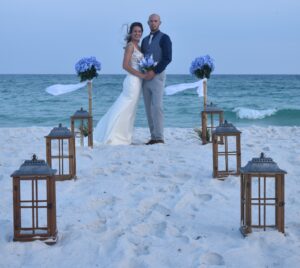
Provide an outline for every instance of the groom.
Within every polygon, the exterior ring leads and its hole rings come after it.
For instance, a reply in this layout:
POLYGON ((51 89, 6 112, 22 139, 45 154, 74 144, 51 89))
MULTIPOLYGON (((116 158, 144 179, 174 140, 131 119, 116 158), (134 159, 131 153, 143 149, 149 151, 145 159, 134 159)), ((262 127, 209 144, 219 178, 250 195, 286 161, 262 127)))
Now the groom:
POLYGON ((153 14, 149 16, 148 24, 150 28, 150 34, 143 39, 141 47, 142 52, 145 56, 149 56, 153 55, 153 59, 157 64, 154 69, 146 73, 145 79, 143 82, 143 92, 144 100, 148 123, 151 135, 151 139, 145 145, 150 145, 158 143, 164 143, 163 122, 163 98, 165 79, 166 78, 165 69, 172 59, 172 44, 169 36, 161 32, 159 29, 161 23, 160 16, 156 14, 153 14))

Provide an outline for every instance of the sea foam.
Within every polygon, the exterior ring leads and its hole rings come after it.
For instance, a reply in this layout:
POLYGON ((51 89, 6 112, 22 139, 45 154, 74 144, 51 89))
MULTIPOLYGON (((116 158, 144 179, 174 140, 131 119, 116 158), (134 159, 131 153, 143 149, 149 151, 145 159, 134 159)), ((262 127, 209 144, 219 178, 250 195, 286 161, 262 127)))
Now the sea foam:
POLYGON ((235 112, 236 112, 238 118, 245 119, 262 119, 266 117, 270 116, 276 113, 278 111, 275 109, 257 110, 248 108, 241 107, 238 107, 233 110, 235 112))

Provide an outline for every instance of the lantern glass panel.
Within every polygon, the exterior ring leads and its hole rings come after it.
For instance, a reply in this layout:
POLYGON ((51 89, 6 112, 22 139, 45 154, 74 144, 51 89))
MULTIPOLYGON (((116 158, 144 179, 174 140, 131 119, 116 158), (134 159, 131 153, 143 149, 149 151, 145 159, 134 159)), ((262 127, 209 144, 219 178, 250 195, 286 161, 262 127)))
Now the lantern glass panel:
POLYGON ((253 198, 257 198, 261 197, 262 199, 266 194, 266 198, 274 198, 275 194, 275 179, 266 177, 265 181, 264 178, 265 177, 253 177, 252 175, 252 196, 253 198), (264 188, 266 188, 265 192, 264 189, 264 188))
POLYGON ((219 145, 218 150, 218 168, 219 172, 225 171, 228 172, 232 172, 236 171, 237 164, 236 161, 236 153, 237 155, 236 148, 236 136, 227 136, 223 137, 217 136, 219 142, 222 137, 225 141, 224 145, 219 145))
POLYGON ((236 136, 226 136, 228 143, 228 152, 232 152, 236 153, 236 136))
POLYGON ((45 200, 46 202, 47 198, 47 181, 45 180, 38 180, 38 199, 41 200, 45 200))
POLYGON ((38 210, 38 221, 39 227, 44 228, 48 227, 47 226, 47 210, 45 208, 41 208, 39 209, 38 210))
POLYGON ((20 234, 46 234, 47 232, 47 215, 47 189, 46 178, 44 179, 39 178, 39 180, 34 178, 30 178, 25 180, 20 180, 20 211, 21 217, 20 234), (44 230, 38 228, 45 228, 44 230))
POLYGON ((20 200, 31 200, 32 196, 32 180, 21 180, 20 183, 20 190, 21 188, 20 195, 20 200))
POLYGON ((264 207, 262 203, 261 206, 255 205, 256 206, 252 206, 252 226, 259 226, 274 227, 275 225, 275 211, 276 209, 274 205, 267 205, 264 207))
POLYGON ((276 207, 275 178, 273 177, 258 177, 252 176, 252 189, 251 187, 252 195, 252 222, 253 226, 260 226, 273 227, 275 224, 276 207))
POLYGON ((51 144, 52 142, 52 148, 51 146, 52 153, 51 151, 52 155, 57 155, 55 156, 60 155, 58 154, 62 152, 62 150, 67 152, 69 144, 68 141, 68 139, 52 139, 51 144))
POLYGON ((219 155, 218 160, 218 168, 219 172, 225 171, 228 172, 232 172, 236 171, 236 156, 234 155, 228 155, 227 157, 223 155, 219 155))
POLYGON ((207 129, 208 129, 210 134, 210 139, 212 136, 212 131, 215 130, 215 129, 220 123, 219 117, 216 115, 209 114, 207 118, 207 124, 208 122, 207 129))
MULTIPOLYGON (((32 219, 32 208, 27 206, 30 204, 25 204, 21 202, 21 206, 23 206, 23 208, 21 208, 21 229, 26 228, 32 228, 33 224, 32 219), (26 206, 27 208, 24 207, 26 206)), ((23 230, 22 229, 21 234, 32 233, 32 231, 28 230, 29 231, 23 230)))
POLYGON ((76 119, 74 122, 75 133, 76 137, 80 137, 80 134, 82 130, 83 134, 85 134, 88 130, 88 120, 86 119, 76 119))
POLYGON ((52 159, 52 166, 58 169, 59 171, 60 169, 60 174, 62 175, 69 174, 70 166, 70 162, 67 158, 64 158, 60 159, 52 159))
POLYGON ((69 174, 70 168, 70 162, 68 157, 69 155, 69 139, 52 139, 51 144, 51 154, 52 158, 51 162, 52 162, 51 166, 57 168, 59 171, 61 175, 68 174, 69 174))

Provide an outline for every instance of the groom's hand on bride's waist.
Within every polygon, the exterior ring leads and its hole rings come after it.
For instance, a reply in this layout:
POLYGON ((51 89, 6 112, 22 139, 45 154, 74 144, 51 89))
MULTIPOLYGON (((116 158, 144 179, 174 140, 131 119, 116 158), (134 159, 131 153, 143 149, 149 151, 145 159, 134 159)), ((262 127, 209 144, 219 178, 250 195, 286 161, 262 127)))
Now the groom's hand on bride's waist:
POLYGON ((155 74, 155 72, 151 70, 149 71, 145 74, 145 80, 150 80, 154 78, 155 74))

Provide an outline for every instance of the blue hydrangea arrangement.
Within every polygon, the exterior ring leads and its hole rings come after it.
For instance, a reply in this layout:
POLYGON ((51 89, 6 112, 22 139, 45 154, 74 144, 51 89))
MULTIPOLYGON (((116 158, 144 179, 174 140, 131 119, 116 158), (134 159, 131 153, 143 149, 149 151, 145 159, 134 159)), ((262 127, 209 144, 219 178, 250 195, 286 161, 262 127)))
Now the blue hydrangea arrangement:
POLYGON ((153 55, 149 56, 146 56, 141 59, 139 63, 139 67, 140 66, 142 71, 146 72, 147 71, 153 70, 153 69, 157 64, 157 62, 154 62, 153 55))
POLYGON ((200 79, 206 78, 210 78, 210 75, 213 71, 215 67, 214 64, 214 60, 208 55, 204 55, 206 56, 197 57, 191 64, 190 69, 190 73, 200 79))
POLYGON ((94 78, 98 76, 97 70, 98 71, 102 70, 101 69, 101 64, 96 58, 96 57, 91 56, 93 57, 86 57, 79 60, 75 65, 75 69, 77 73, 81 80, 80 81, 92 80, 94 78))

